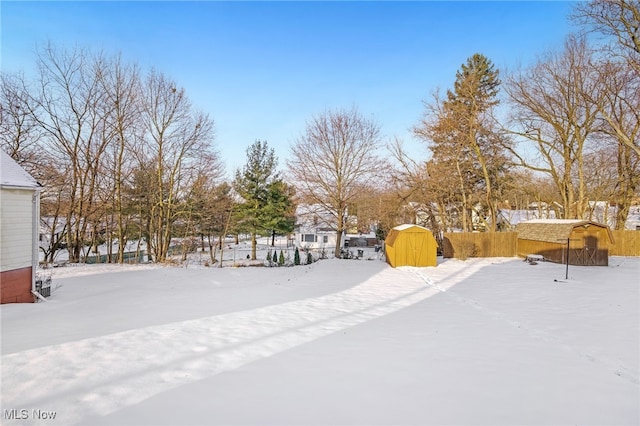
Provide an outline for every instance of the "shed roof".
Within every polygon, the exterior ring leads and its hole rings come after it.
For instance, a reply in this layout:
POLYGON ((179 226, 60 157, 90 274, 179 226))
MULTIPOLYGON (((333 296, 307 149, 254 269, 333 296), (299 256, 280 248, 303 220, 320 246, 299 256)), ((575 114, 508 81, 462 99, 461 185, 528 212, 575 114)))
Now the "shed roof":
POLYGON ((3 151, 0 149, 0 186, 5 186, 36 189, 40 187, 37 181, 19 165, 16 161, 3 151))
POLYGON ((522 239, 555 243, 560 243, 569 238, 574 228, 581 226, 594 226, 606 229, 610 242, 613 243, 613 236, 608 226, 603 224, 587 220, 573 219, 536 219, 518 223, 516 230, 518 234, 518 238, 522 239))
MULTIPOLYGON (((394 246, 396 240, 399 236, 405 232, 410 234, 414 234, 419 233, 419 234, 428 235, 435 242, 432 232, 428 229, 424 227, 418 225, 412 224, 404 224, 395 227, 391 229, 387 236, 385 240, 385 244, 390 246, 394 246)), ((436 245, 437 248, 437 242, 436 245)))
POLYGON ((419 225, 411 224, 404 224, 402 225, 397 226, 391 229, 394 229, 392 230, 403 231, 412 228, 417 228, 422 231, 426 231, 431 232, 430 230, 426 228, 419 225))

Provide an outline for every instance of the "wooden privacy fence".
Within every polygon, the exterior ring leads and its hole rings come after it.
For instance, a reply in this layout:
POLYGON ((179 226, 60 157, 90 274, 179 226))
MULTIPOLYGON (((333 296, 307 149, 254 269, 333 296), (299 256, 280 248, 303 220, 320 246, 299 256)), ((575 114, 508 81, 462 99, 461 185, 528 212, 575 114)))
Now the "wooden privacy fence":
POLYGON ((613 230, 612 232, 615 244, 609 247, 609 255, 618 256, 640 256, 640 231, 628 230, 623 230, 619 231, 613 230))
MULTIPOLYGON (((486 233, 445 233, 443 240, 443 257, 448 258, 453 257, 463 259, 470 257, 513 257, 517 256, 517 232, 502 232, 492 233, 488 232, 486 233)), ((609 255, 614 256, 640 256, 640 231, 626 230, 622 231, 612 231, 615 244, 609 247, 609 255)))
POLYGON ((465 259, 469 257, 514 257, 517 253, 517 232, 491 232, 489 233, 445 233, 443 240, 443 256, 446 258, 457 257, 455 258, 465 259))

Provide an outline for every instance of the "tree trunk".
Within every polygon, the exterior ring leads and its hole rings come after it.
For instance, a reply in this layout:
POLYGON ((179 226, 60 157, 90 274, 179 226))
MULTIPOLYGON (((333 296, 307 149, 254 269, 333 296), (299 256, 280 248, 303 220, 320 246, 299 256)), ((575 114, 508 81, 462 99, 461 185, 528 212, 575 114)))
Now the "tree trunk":
POLYGON ((464 183, 463 177, 461 172, 460 165, 458 161, 456 161, 456 166, 460 183, 460 188, 462 199, 462 229, 466 232, 470 231, 469 227, 468 210, 468 203, 464 183))
POLYGON ((342 230, 337 230, 336 233, 336 247, 335 252, 334 254, 336 258, 340 258, 341 254, 342 236, 342 230))
POLYGON ((616 202, 617 206, 616 221, 615 230, 621 230, 625 229, 627 219, 631 204, 634 197, 637 185, 638 179, 633 167, 632 160, 633 153, 630 147, 621 144, 618 149, 618 180, 617 187, 619 188, 618 195, 616 202))
POLYGON ((255 260, 257 259, 256 252, 257 244, 257 240, 256 233, 254 232, 252 232, 251 237, 251 260, 255 260))

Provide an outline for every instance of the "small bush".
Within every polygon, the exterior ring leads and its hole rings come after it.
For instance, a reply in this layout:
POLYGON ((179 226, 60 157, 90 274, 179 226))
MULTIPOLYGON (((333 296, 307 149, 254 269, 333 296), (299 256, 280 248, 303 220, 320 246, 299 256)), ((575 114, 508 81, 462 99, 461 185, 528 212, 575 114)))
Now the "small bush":
POLYGON ((280 254, 278 260, 278 265, 280 266, 284 265, 285 262, 285 258, 282 250, 281 249, 280 254))
POLYGON ((294 254, 294 265, 300 265, 300 256, 299 249, 296 247, 294 254))
POLYGON ((309 264, 313 263, 314 260, 311 252, 309 252, 311 251, 307 252, 307 259, 306 263, 309 264))
POLYGON ((272 258, 271 250, 268 250, 267 257, 266 256, 266 260, 269 264, 270 262, 271 264, 272 258))
POLYGON ((455 250, 456 257, 461 260, 466 260, 470 257, 475 257, 477 249, 474 243, 470 241, 461 241, 456 245, 455 250))

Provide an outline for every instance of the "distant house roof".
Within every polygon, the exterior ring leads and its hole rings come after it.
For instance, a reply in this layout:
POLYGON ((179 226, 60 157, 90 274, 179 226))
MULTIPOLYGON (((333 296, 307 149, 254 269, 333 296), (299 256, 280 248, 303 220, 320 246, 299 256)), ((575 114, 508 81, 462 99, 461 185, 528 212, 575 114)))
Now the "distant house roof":
POLYGON ((19 165, 16 161, 3 151, 0 149, 0 186, 7 187, 14 187, 34 189, 40 188, 40 186, 36 180, 19 165))
POLYGON ((534 219, 518 224, 516 229, 519 239, 538 241, 542 241, 554 243, 560 243, 564 240, 570 238, 573 229, 580 226, 596 226, 606 229, 610 242, 613 242, 613 237, 611 233, 610 228, 606 225, 586 220, 574 219, 534 219))
POLYGON ((555 210, 544 210, 540 211, 536 209, 521 210, 503 209, 498 209, 498 223, 502 222, 506 222, 513 227, 522 222, 535 219, 547 218, 551 219, 555 218, 555 210))

